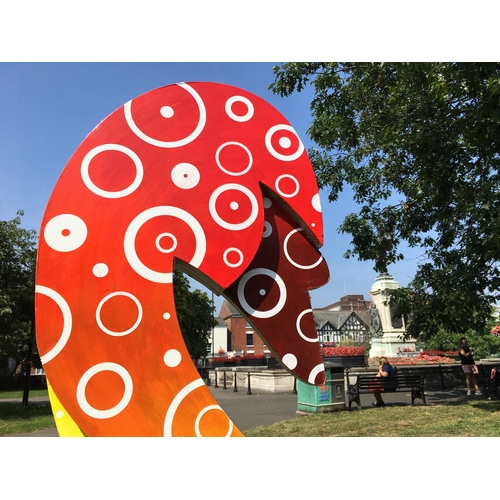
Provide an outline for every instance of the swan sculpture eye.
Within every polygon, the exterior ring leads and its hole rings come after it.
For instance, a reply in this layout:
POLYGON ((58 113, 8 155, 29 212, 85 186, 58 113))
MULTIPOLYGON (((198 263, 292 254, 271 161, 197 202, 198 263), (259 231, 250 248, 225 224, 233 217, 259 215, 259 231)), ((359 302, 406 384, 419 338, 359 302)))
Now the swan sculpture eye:
POLYGON ((323 240, 321 210, 315 176, 301 141, 287 120, 264 100, 239 88, 213 83, 184 83, 155 89, 132 100, 108 116, 87 136, 66 165, 49 201, 42 223, 36 279, 36 321, 38 346, 50 386, 51 401, 60 435, 98 436, 242 436, 206 388, 191 361, 177 322, 172 284, 174 262, 181 262, 198 280, 226 296, 245 315, 287 369, 306 382, 320 385, 325 379, 309 298, 308 290, 326 283, 329 271, 318 250, 323 240))

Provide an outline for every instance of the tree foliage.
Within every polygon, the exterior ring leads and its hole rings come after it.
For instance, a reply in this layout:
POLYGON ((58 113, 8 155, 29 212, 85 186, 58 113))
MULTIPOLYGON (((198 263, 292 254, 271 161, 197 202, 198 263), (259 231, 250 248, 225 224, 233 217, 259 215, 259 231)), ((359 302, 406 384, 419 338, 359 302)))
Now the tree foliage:
POLYGON ((192 358, 195 362, 199 359, 206 356, 207 352, 208 340, 211 330, 217 323, 214 317, 215 306, 206 293, 197 289, 192 292, 187 278, 182 272, 175 270, 173 279, 175 303, 179 323, 186 346, 192 358))
POLYGON ((470 330, 459 333, 455 333, 444 330, 440 330, 425 342, 425 349, 431 350, 450 351, 457 351, 461 337, 466 337, 470 346, 473 348, 475 361, 492 356, 498 357, 500 354, 500 337, 491 334, 491 329, 498 324, 498 317, 493 316, 488 320, 484 329, 479 331, 470 330))
POLYGON ((389 265, 404 258, 400 243, 422 249, 422 257, 414 278, 407 288, 394 293, 400 312, 411 313, 407 334, 427 339, 442 329, 451 332, 464 332, 471 328, 482 331, 491 313, 491 306, 500 296, 500 171, 500 63, 287 63, 274 68, 275 80, 270 89, 283 97, 312 84, 315 93, 311 105, 313 120, 308 133, 317 146, 309 150, 320 188, 329 188, 329 201, 335 201, 346 184, 352 187, 360 211, 347 215, 339 230, 352 236, 352 248, 346 251, 346 257, 356 256, 361 260, 373 260, 376 272, 386 272, 389 265))
POLYGON ((0 368, 5 368, 8 358, 12 358, 18 364, 24 360, 27 356, 32 335, 32 325, 34 317, 34 286, 36 255, 36 232, 32 230, 27 230, 20 227, 23 212, 19 211, 14 219, 9 221, 0 221, 0 368))

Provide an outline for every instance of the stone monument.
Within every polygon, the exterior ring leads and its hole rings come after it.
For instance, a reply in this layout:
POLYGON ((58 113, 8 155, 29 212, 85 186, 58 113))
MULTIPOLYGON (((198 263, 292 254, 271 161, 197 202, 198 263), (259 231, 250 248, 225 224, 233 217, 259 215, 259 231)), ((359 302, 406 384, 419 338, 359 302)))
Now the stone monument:
POLYGON ((392 357, 397 356, 399 352, 405 349, 415 350, 415 341, 412 339, 405 341, 403 337, 405 332, 405 326, 403 323, 403 318, 394 318, 392 312, 395 308, 388 303, 390 290, 401 288, 399 284, 389 273, 381 273, 376 279, 369 293, 372 298, 372 306, 370 310, 370 332, 372 336, 372 342, 369 357, 374 357, 385 356, 392 357))

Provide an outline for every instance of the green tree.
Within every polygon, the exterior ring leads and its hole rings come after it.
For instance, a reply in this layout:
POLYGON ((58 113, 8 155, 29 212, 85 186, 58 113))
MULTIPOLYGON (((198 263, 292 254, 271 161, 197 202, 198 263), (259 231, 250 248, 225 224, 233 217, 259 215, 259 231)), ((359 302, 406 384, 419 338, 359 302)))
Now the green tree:
POLYGON ((373 261, 376 272, 386 272, 389 265, 404 258, 400 243, 422 249, 422 258, 410 286, 392 295, 399 305, 398 313, 411 314, 407 334, 424 339, 429 338, 441 330, 463 334, 470 329, 482 332, 490 316, 491 306, 500 298, 500 63, 287 63, 274 68, 275 80, 270 87, 277 95, 286 96, 309 85, 313 85, 314 97, 311 103, 312 121, 308 133, 316 145, 309 152, 320 187, 329 189, 329 200, 334 202, 346 184, 352 187, 360 211, 347 215, 339 230, 352 236, 352 247, 344 255, 373 261))
POLYGON ((176 310, 180 326, 186 346, 194 362, 201 358, 206 357, 208 342, 211 330, 217 323, 214 317, 215 306, 206 293, 196 289, 192 292, 190 289, 189 279, 181 272, 175 269, 173 278, 174 294, 176 310))
POLYGON ((30 346, 34 338, 32 327, 34 316, 34 286, 36 255, 36 232, 32 230, 27 230, 20 227, 23 212, 19 211, 14 219, 9 221, 0 221, 0 369, 6 367, 8 358, 14 359, 17 365, 27 359, 30 355, 30 346))

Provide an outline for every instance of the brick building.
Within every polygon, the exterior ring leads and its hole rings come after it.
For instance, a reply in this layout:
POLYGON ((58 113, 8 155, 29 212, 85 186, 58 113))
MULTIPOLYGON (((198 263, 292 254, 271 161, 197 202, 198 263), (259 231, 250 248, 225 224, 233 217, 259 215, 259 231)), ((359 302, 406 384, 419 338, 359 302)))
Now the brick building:
POLYGON ((269 350, 259 335, 255 333, 253 329, 239 311, 226 301, 224 301, 220 311, 219 316, 226 325, 228 333, 227 352, 234 351, 235 355, 239 355, 250 354, 255 355, 270 354, 269 350))
MULTIPOLYGON (((313 309, 313 315, 320 342, 334 342, 338 343, 344 340, 349 340, 357 342, 366 342, 369 338, 369 324, 370 320, 369 309, 372 301, 365 301, 364 295, 346 295, 337 302, 320 309, 313 309)), ((256 355, 270 355, 271 353, 260 337, 253 329, 239 311, 225 300, 221 307, 218 320, 221 328, 218 339, 226 339, 224 345, 222 340, 214 342, 214 353, 218 352, 219 345, 228 353, 239 355, 251 354, 256 355)))

